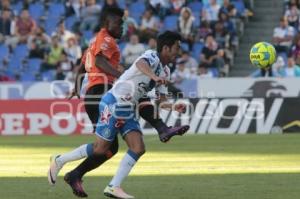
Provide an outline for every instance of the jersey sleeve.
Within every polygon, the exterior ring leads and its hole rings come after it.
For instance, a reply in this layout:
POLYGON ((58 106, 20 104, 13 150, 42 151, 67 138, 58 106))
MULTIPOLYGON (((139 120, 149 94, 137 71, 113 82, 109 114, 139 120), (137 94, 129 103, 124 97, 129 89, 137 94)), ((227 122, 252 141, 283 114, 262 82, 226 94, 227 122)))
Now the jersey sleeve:
POLYGON ((155 68, 159 63, 159 59, 156 52, 152 51, 147 51, 142 55, 141 54, 140 59, 144 59, 149 65, 151 68, 155 68))
POLYGON ((100 37, 97 36, 95 43, 95 49, 94 56, 100 54, 104 55, 107 59, 111 59, 113 55, 116 51, 117 50, 115 41, 110 37, 106 36, 107 37, 100 37))

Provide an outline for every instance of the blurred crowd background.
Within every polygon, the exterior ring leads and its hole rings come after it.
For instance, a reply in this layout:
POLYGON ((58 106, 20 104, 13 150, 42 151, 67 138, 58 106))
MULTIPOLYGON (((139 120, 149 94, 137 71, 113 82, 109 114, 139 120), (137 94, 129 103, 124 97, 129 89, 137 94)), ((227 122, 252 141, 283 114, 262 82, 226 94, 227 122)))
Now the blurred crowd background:
MULTIPOLYGON (((239 46, 239 39, 243 34, 244 27, 248 19, 254 15, 252 0, 136 0, 10 0, 1 0, 0 9, 0 81, 46 81, 61 80, 74 81, 74 77, 80 63, 80 58, 100 28, 99 19, 104 10, 110 7, 120 7, 125 9, 125 21, 123 38, 118 42, 122 55, 122 63, 125 67, 129 67, 137 57, 147 49, 156 49, 155 36, 165 30, 171 30, 178 31, 184 39, 181 55, 172 68, 172 80, 178 83, 184 79, 192 79, 197 77, 210 78, 228 76, 231 67, 234 63, 234 57, 239 46)), ((279 42, 277 47, 288 54, 291 49, 295 58, 295 63, 300 63, 300 41, 294 43, 295 31, 289 31, 292 35, 289 41, 279 42), (286 44, 285 47, 279 44, 286 44)), ((286 11, 285 15, 291 28, 298 30, 299 2, 295 6, 290 2, 286 2, 286 11)))

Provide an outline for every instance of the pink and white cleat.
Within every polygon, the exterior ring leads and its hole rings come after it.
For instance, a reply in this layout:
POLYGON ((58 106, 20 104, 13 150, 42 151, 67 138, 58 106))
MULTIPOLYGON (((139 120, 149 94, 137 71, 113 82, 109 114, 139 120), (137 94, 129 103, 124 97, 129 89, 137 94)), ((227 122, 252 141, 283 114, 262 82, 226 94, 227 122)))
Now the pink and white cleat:
POLYGON ((59 166, 56 161, 56 159, 60 156, 58 155, 54 155, 50 157, 50 166, 48 172, 48 181, 50 185, 55 185, 59 171, 62 169, 62 166, 59 166))
POLYGON ((128 195, 130 194, 125 193, 121 187, 117 187, 107 186, 104 191, 104 195, 111 198, 124 199, 134 199, 134 196, 128 195))

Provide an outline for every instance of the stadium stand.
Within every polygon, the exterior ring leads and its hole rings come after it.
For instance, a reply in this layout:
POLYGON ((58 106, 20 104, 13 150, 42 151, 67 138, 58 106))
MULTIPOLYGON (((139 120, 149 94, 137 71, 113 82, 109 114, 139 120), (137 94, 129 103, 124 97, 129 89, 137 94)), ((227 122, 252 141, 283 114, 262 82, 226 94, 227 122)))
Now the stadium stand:
MULTIPOLYGON (((277 53, 278 58, 276 63, 267 71, 263 71, 258 70, 254 71, 251 75, 253 77, 269 76, 278 77, 300 77, 300 61, 299 57, 300 41, 299 27, 300 13, 300 2, 293 0, 278 0, 274 1, 269 1, 270 4, 264 1, 256 3, 261 7, 258 9, 256 9, 256 18, 266 14, 266 11, 270 15, 263 20, 254 24, 256 22, 249 23, 249 27, 254 29, 249 31, 258 31, 258 25, 264 25, 265 28, 262 34, 264 38, 275 46, 277 53), (267 8, 272 4, 272 10, 267 8), (282 13, 279 15, 276 13, 282 13)), ((253 71, 249 65, 247 70, 247 68, 245 68, 246 64, 243 64, 246 71, 253 71)), ((242 67, 241 65, 236 67, 242 67)), ((246 28, 246 33, 248 30, 246 28)))
MULTIPOLYGON (((78 67, 79 59, 66 71, 61 72, 60 64, 64 53, 68 53, 66 43, 73 38, 76 46, 80 46, 81 54, 87 47, 89 42, 99 28, 99 24, 89 23, 99 17, 104 8, 111 6, 119 6, 128 10, 130 20, 125 28, 124 38, 119 41, 121 51, 123 50, 132 34, 137 34, 147 50, 148 41, 164 30, 180 31, 184 39, 182 47, 184 52, 188 51, 197 62, 199 70, 196 74, 204 73, 201 67, 205 67, 207 72, 214 74, 212 77, 227 76, 233 65, 235 55, 239 45, 239 41, 244 31, 244 24, 252 13, 248 0, 163 0, 159 1, 131 0, 65 0, 25 0, 1 0, 0 8, 1 12, 0 25, 0 75, 2 81, 54 81, 58 76, 61 78, 78 67), (205 64, 200 57, 205 46, 205 37, 212 34, 216 41, 212 45, 213 51, 208 51, 218 59, 222 59, 223 65, 214 65, 215 60, 210 60, 211 64, 205 64), (59 43, 57 48, 51 48, 54 35, 58 37, 59 43), (43 70, 42 66, 50 61, 53 66, 50 70, 43 70), (40 54, 35 53, 40 45, 44 45, 40 54), (89 10, 96 14, 92 16, 83 11, 89 10), (54 49, 63 48, 63 52, 59 53, 54 49), (222 50, 225 54, 220 55, 218 50, 222 50), (145 16, 146 12, 151 13, 145 16), (225 66, 229 70, 224 70, 225 66)), ((192 71, 185 70, 187 79, 192 71)), ((67 54, 68 60, 72 56, 67 54)))

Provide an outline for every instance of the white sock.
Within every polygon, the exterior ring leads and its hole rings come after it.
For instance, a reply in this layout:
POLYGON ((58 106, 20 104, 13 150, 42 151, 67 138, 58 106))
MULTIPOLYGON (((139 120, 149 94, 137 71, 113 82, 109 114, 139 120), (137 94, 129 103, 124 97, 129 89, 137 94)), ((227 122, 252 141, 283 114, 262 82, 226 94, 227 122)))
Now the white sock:
POLYGON ((136 163, 138 159, 138 156, 135 154, 132 155, 133 152, 129 151, 131 152, 127 152, 121 161, 117 172, 116 174, 111 181, 109 185, 113 187, 120 187, 120 186, 122 182, 129 174, 131 170, 136 163))
POLYGON ((91 144, 84 144, 72 151, 64 154, 60 155, 56 160, 57 165, 61 167, 65 164, 69 162, 79 160, 83 158, 88 157, 89 149, 91 144))

